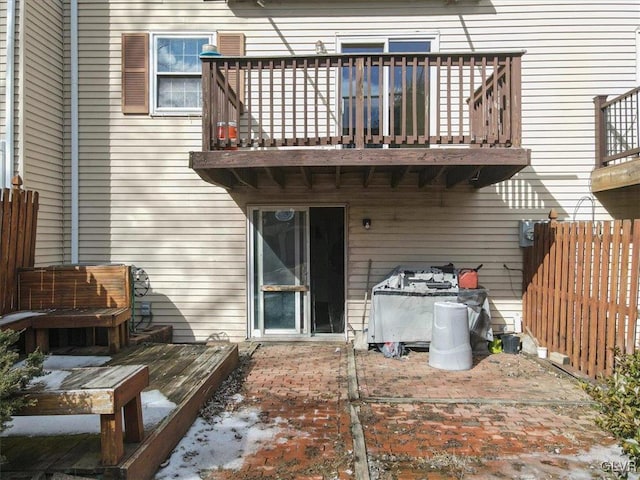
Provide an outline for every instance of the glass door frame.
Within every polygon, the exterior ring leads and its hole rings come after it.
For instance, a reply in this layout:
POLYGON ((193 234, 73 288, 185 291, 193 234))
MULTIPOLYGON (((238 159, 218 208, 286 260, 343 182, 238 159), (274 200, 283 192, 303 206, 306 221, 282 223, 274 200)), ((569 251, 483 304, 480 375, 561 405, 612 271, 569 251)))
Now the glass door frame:
POLYGON ((311 307, 309 286, 310 282, 310 271, 309 267, 310 245, 308 234, 310 229, 309 218, 309 206, 289 205, 261 205, 257 206, 249 206, 247 214, 248 228, 248 240, 247 261, 249 285, 247 294, 248 300, 248 330, 251 338, 258 338, 266 336, 309 336, 311 332, 311 307), (296 296, 302 297, 302 302, 296 302, 296 322, 300 320, 302 314, 302 320, 294 329, 266 329, 264 322, 264 291, 259 287, 258 282, 260 271, 256 271, 256 264, 260 270, 261 262, 257 262, 256 255, 260 255, 260 250, 256 244, 256 239, 259 235, 259 231, 254 224, 253 219, 257 212, 262 219, 262 212, 269 211, 283 211, 290 210, 297 212, 305 212, 305 220, 304 231, 307 236, 304 242, 304 251, 305 265, 304 277, 301 281, 300 289, 295 291, 296 296))
MULTIPOLYGON (((414 31, 416 32, 399 33, 383 35, 377 34, 357 34, 341 33, 336 36, 335 50, 339 53, 343 53, 343 45, 383 45, 383 52, 388 53, 390 41, 428 41, 430 45, 430 53, 439 52, 439 32, 429 31, 414 31)), ((389 135, 389 79, 390 71, 389 67, 384 67, 383 83, 380 87, 380 108, 382 112, 384 129, 380 130, 380 135, 389 135)), ((341 112, 342 94, 341 90, 342 72, 338 72, 336 82, 335 105, 335 112, 341 112)), ((429 102, 436 98, 436 81, 430 81, 429 102)), ((435 109, 430 107, 429 120, 431 125, 436 125, 437 118, 435 109)), ((336 129, 341 136, 342 118, 339 114, 336 129)), ((435 78, 437 69, 433 66, 429 70, 430 78, 435 78)), ((383 145, 383 148, 388 148, 388 145, 383 145)))

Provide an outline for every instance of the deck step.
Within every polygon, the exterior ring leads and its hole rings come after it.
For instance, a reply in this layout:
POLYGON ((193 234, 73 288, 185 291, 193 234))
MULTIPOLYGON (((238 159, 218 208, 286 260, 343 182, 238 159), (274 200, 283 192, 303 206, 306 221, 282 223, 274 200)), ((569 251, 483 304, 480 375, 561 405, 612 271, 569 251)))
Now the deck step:
POLYGON ((163 343, 167 344, 172 343, 172 325, 153 325, 145 329, 132 334, 130 337, 130 345, 138 345, 144 343, 163 343))

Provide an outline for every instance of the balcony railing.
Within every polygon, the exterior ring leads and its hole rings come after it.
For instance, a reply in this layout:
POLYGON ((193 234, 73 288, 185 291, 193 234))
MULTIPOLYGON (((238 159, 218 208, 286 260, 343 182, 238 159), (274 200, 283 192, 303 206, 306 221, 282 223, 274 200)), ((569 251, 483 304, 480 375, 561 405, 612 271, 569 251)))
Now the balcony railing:
POLYGON ((623 163, 637 157, 640 153, 640 126, 638 116, 640 111, 639 104, 640 86, 607 102, 607 95, 594 97, 595 110, 596 158, 596 168, 602 167, 612 164, 623 163))
POLYGON ((427 147, 437 145, 449 145, 481 147, 519 147, 521 143, 521 57, 523 52, 505 53, 408 53, 350 54, 268 57, 203 57, 203 151, 244 147, 313 147, 372 148, 385 146, 427 147))

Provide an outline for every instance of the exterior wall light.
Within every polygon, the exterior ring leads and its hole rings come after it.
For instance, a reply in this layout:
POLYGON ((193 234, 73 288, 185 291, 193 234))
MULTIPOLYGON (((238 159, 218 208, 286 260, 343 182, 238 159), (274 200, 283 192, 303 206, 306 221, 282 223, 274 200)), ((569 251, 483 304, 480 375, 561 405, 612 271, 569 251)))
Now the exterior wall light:
POLYGON ((326 48, 322 40, 318 40, 315 44, 315 53, 318 54, 326 54, 327 52, 326 48))
POLYGON ((372 223, 370 218, 365 218, 362 220, 362 224, 365 229, 368 230, 372 227, 371 226, 372 223))

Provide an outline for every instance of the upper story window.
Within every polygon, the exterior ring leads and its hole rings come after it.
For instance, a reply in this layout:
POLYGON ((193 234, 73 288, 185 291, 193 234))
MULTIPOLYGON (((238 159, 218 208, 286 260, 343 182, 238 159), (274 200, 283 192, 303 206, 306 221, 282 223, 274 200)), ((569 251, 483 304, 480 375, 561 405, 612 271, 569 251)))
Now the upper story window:
POLYGON ((214 42, 213 35, 205 34, 157 34, 153 36, 152 48, 152 106, 154 114, 200 114, 202 106, 201 70, 201 63, 199 57, 203 45, 214 42))

